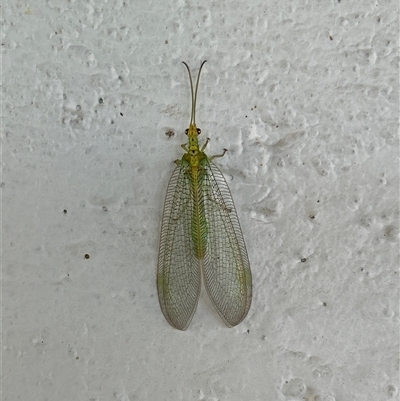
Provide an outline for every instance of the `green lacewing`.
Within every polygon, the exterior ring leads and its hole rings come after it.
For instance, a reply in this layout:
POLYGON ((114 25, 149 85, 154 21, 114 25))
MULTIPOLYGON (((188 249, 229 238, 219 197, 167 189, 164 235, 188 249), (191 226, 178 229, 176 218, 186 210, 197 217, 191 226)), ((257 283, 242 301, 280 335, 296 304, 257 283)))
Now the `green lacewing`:
POLYGON ((181 145, 186 152, 180 160, 175 160, 176 166, 169 182, 165 202, 162 222, 157 274, 157 287, 160 306, 167 321, 178 330, 186 330, 191 321, 197 306, 203 281, 208 294, 217 312, 228 327, 236 326, 245 318, 250 308, 252 297, 252 277, 246 248, 236 211, 228 185, 223 175, 213 160, 224 155, 227 149, 222 154, 208 157, 204 152, 209 140, 200 148, 198 138, 201 131, 196 125, 195 118, 197 94, 200 74, 205 61, 200 66, 194 91, 190 68, 183 62, 188 72, 191 90, 191 115, 189 128, 185 132, 188 137, 188 144, 181 145))

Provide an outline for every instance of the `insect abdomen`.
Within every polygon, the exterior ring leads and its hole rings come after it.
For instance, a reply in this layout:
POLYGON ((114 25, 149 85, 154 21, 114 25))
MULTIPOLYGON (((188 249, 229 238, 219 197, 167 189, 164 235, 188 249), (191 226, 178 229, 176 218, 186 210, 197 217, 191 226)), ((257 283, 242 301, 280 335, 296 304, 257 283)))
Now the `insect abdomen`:
POLYGON ((204 192, 202 183, 203 177, 198 168, 192 168, 189 172, 190 176, 190 180, 192 187, 192 201, 193 203, 191 223, 191 232, 194 250, 194 254, 197 259, 200 260, 204 258, 206 251, 208 228, 204 208, 204 192))

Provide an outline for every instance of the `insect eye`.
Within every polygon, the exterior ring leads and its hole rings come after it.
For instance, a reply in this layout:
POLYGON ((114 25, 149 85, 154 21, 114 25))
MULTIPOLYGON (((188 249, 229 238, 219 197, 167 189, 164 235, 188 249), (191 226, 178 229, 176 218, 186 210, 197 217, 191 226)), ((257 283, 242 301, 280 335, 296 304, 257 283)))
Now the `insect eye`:
POLYGON ((197 134, 200 135, 201 133, 201 129, 197 128, 197 134))
POLYGON ((185 132, 186 135, 188 135, 188 129, 186 129, 185 132))

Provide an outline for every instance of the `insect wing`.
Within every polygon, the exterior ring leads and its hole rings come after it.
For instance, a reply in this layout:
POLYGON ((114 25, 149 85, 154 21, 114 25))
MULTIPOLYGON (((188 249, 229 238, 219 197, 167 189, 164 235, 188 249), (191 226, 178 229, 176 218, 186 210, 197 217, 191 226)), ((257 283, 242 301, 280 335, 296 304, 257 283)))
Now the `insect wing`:
POLYGON ((168 322, 174 327, 181 330, 186 330, 196 309, 201 289, 201 274, 199 262, 194 256, 193 245, 191 234, 191 219, 193 212, 193 200, 191 194, 191 186, 187 171, 188 166, 182 163, 174 170, 169 183, 166 196, 162 223, 157 275, 157 286, 160 305, 163 313, 168 322))
POLYGON ((240 323, 246 316, 250 308, 252 296, 252 277, 246 248, 235 208, 229 188, 223 175, 216 165, 207 158, 204 158, 204 208, 208 228, 207 251, 202 264, 205 286, 214 306, 227 326, 231 327, 240 323))

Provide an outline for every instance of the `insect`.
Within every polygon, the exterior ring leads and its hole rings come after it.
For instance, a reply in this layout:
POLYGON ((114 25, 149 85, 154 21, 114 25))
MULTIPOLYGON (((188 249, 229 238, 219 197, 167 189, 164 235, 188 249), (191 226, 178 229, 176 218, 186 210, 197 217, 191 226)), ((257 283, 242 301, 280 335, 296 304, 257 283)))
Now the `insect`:
POLYGON ((191 115, 189 128, 185 132, 188 137, 188 144, 181 145, 186 152, 180 160, 176 160, 176 167, 169 181, 163 214, 157 272, 157 287, 160 306, 167 321, 174 327, 180 330, 186 330, 195 312, 200 295, 202 278, 208 294, 219 315, 228 327, 236 326, 245 318, 250 308, 252 296, 252 278, 247 251, 230 191, 222 173, 214 163, 213 159, 224 156, 226 148, 222 154, 208 157, 204 152, 209 140, 200 148, 198 140, 201 130, 197 128, 195 118, 197 94, 200 74, 205 61, 200 66, 194 91, 191 73, 187 64, 183 62, 188 72, 191 89, 191 115))

